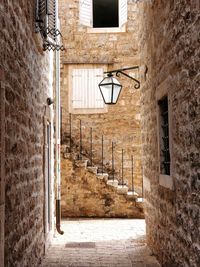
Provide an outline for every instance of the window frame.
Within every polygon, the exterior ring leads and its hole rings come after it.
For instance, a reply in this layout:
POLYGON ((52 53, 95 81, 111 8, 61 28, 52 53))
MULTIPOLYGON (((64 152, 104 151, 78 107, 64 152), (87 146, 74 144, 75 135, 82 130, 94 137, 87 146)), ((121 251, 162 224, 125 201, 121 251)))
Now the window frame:
POLYGON ((171 163, 169 145, 169 110, 168 99, 168 95, 166 95, 158 101, 159 111, 159 127, 160 147, 160 173, 166 175, 170 176, 170 167, 171 163), (167 167, 165 166, 163 165, 167 165, 167 167), (164 140, 165 138, 165 142, 164 140), (166 141, 167 139, 167 143, 166 141))
MULTIPOLYGON (((93 25, 93 0, 89 0, 90 2, 90 26, 88 22, 86 23, 82 23, 81 20, 80 15, 79 13, 79 18, 80 24, 81 24, 87 27, 87 33, 115 33, 126 32, 126 27, 128 19, 128 0, 126 2, 126 17, 125 22, 120 25, 120 21, 121 15, 120 8, 121 6, 120 1, 122 1, 123 0, 118 0, 118 12, 119 26, 117 27, 112 27, 94 28, 93 25)), ((81 7, 81 0, 79 0, 79 12, 82 12, 80 11, 81 7)))
POLYGON ((159 180, 159 185, 163 187, 167 188, 171 190, 174 190, 173 168, 173 156, 172 135, 172 130, 171 132, 172 126, 172 118, 171 113, 172 115, 171 99, 171 95, 169 85, 170 87, 170 82, 167 78, 163 83, 162 82, 156 90, 156 99, 157 127, 157 135, 158 155, 158 160, 159 180), (164 174, 161 171, 161 146, 162 142, 161 137, 162 139, 161 130, 161 121, 160 110, 159 101, 166 97, 167 95, 168 101, 168 114, 169 134, 169 143, 170 163, 170 175, 164 174))
POLYGON ((68 92, 68 100, 69 112, 73 114, 91 114, 106 113, 108 112, 107 105, 106 106, 105 103, 103 108, 74 108, 72 104, 73 90, 73 70, 76 69, 89 69, 102 68, 104 73, 106 70, 107 72, 107 65, 105 64, 70 64, 72 65, 68 66, 68 85, 69 83, 68 92))

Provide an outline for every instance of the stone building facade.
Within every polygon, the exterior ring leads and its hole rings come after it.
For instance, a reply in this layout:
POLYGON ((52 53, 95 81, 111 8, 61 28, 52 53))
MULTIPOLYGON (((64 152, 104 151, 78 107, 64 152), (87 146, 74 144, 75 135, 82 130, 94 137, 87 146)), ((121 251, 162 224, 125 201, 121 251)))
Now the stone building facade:
POLYGON ((200 56, 199 35, 200 23, 199 16, 200 6, 199 1, 159 1, 144 1, 138 4, 140 12, 140 45, 141 65, 148 65, 148 73, 142 84, 142 96, 141 107, 142 129, 144 184, 146 209, 145 213, 147 226, 147 235, 148 243, 158 257, 163 266, 187 266, 196 267, 200 265, 200 249, 199 245, 200 235, 199 227, 200 223, 200 185, 199 181, 200 169, 200 160, 199 156, 200 146, 200 99, 199 95, 200 89, 200 56), (160 103, 167 95, 168 101, 168 114, 169 142, 168 146, 170 154, 170 169, 167 173, 163 172, 163 161, 162 142, 163 132, 160 114, 160 103))
POLYGON ((53 226, 52 209, 53 205, 52 182, 53 160, 49 160, 49 175, 47 175, 47 158, 50 154, 53 159, 53 151, 52 141, 48 142, 47 135, 47 131, 49 131, 49 140, 52 140, 53 128, 52 118, 53 114, 52 107, 48 106, 46 101, 48 97, 52 97, 53 70, 52 57, 49 52, 43 52, 42 47, 42 41, 39 33, 35 33, 35 19, 36 1, 9 1, 5 0, 0 2, 0 22, 1 26, 0 33, 0 42, 1 46, 0 57, 0 109, 1 113, 0 120, 0 134, 1 140, 0 145, 0 164, 1 162, 0 190, 0 266, 38 266, 44 253, 45 248, 52 233, 53 226), (47 191, 49 181, 49 194, 47 197, 47 191), (47 213, 49 207, 49 221, 47 213), (49 203, 45 200, 49 197, 49 203))
MULTIPOLYGON (((121 75, 119 79, 123 86, 119 101, 116 105, 90 108, 74 103, 76 96, 74 92, 75 75, 79 75, 81 71, 86 70, 99 69, 105 71, 127 67, 131 67, 139 64, 138 43, 138 30, 139 26, 137 18, 138 12, 136 3, 133 1, 128 1, 128 7, 127 22, 117 29, 95 29, 94 27, 85 25, 81 17, 81 9, 85 1, 64 0, 60 0, 60 21, 64 45, 66 49, 61 56, 61 94, 62 116, 62 130, 63 144, 65 145, 69 136, 69 113, 71 113, 72 129, 72 139, 78 150, 80 145, 80 119, 82 123, 82 140, 83 154, 90 158, 90 132, 92 127, 93 135, 92 148, 93 164, 101 170, 102 160, 102 134, 104 141, 104 153, 103 157, 104 163, 104 171, 111 171, 112 159, 112 142, 114 142, 114 156, 116 176, 121 180, 122 172, 122 149, 124 149, 124 179, 129 185, 129 189, 131 189, 131 155, 134 159, 134 175, 135 191, 142 195, 141 145, 140 128, 140 91, 134 89, 134 82, 121 75)), ((81 86, 79 95, 84 98, 87 93, 81 93, 85 81, 83 79, 81 86)), ((138 78, 139 72, 133 70, 128 73, 134 77, 138 78)), ((93 88, 97 87, 103 76, 93 82, 93 88)), ((63 170, 62 179, 67 175, 63 170)), ((92 92, 89 92, 92 99, 92 92)), ((64 198, 67 196, 63 193, 64 198)))
MULTIPOLYGON (((82 119, 83 135, 83 151, 88 157, 90 146, 88 140, 90 127, 93 127, 94 151, 93 160, 97 166, 101 156, 101 135, 105 137, 105 144, 104 160, 108 170, 110 166, 111 142, 115 141, 115 157, 117 172, 120 173, 121 149, 125 149, 125 180, 130 178, 130 156, 134 155, 134 172, 137 191, 141 191, 142 165, 143 173, 146 223, 148 244, 164 267, 200 267, 199 195, 200 191, 199 174, 200 128, 200 99, 199 95, 200 81, 199 11, 200 5, 198 0, 155 1, 128 1, 128 20, 118 32, 98 32, 79 23, 79 0, 60 0, 60 8, 61 24, 66 50, 62 55, 61 69, 62 73, 62 121, 63 143, 68 142, 69 132, 69 112, 72 113, 72 134, 74 146, 79 147, 79 119, 82 119), (111 70, 135 65, 140 65, 141 91, 134 91, 132 83, 124 77, 119 77, 124 87, 117 105, 97 110, 80 112, 74 109, 70 100, 70 85, 73 69, 97 69, 111 70)), ((35 1, 13 1, 3 0, 0 4, 0 45, 0 177, 0 266, 39 266, 53 232, 53 159, 47 160, 53 156, 53 108, 47 105, 46 99, 53 96, 53 55, 42 51, 42 41, 39 34, 35 34, 35 1)), ((98 190, 105 191, 107 195, 124 202, 124 196, 120 196, 112 189, 108 189, 102 181, 96 179, 92 173, 85 177, 85 170, 73 168, 71 160, 66 164, 63 160, 63 169, 73 172, 78 183, 72 186, 85 181, 83 189, 91 194, 90 181, 99 197, 93 199, 107 207, 113 205, 125 217, 126 211, 115 204, 110 197, 102 200, 98 190)), ((65 176, 66 191, 70 185, 69 177, 65 176)), ((87 213, 90 202, 87 206, 78 212, 87 213)), ((73 198, 68 196, 72 206, 73 198)), ((78 201, 83 202, 80 195, 78 201)), ((133 207, 127 206, 128 211, 133 207)), ((92 217, 93 211, 89 210, 92 217)))

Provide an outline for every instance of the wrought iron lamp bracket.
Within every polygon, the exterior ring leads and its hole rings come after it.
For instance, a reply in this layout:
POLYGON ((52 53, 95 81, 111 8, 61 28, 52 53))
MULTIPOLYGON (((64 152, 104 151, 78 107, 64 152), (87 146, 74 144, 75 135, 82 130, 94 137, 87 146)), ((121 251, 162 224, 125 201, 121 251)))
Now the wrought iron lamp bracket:
POLYGON ((136 84, 134 86, 135 89, 139 89, 140 87, 140 81, 126 73, 124 71, 136 69, 139 69, 139 66, 135 66, 127 68, 126 68, 109 71, 103 73, 105 74, 109 74, 113 75, 111 74, 115 73, 117 77, 120 77, 120 73, 121 74, 133 80, 136 84))

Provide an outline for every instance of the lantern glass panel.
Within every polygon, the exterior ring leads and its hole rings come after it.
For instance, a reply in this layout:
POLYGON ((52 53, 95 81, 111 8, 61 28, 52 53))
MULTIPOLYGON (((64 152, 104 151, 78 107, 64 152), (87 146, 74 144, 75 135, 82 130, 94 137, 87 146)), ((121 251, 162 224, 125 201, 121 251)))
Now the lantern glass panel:
POLYGON ((114 85, 113 90, 113 97, 112 102, 115 103, 117 102, 121 89, 121 85, 114 85))
POLYGON ((105 104, 115 104, 117 101, 122 87, 118 80, 112 76, 111 76, 104 78, 102 82, 99 85, 100 90, 104 100, 105 104))
POLYGON ((100 85, 100 89, 103 97, 104 98, 104 102, 107 103, 111 103, 112 99, 112 84, 109 84, 105 85, 100 85))

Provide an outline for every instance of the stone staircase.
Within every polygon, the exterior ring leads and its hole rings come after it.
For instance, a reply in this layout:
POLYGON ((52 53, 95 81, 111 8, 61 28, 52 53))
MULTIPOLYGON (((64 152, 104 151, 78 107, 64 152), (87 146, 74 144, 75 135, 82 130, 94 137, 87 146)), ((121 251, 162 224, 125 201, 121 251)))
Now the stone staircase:
POLYGON ((68 191, 62 188, 65 192, 62 196, 62 201, 61 203, 63 212, 61 213, 66 217, 76 217, 76 213, 78 213, 78 217, 119 217, 140 218, 144 218, 143 207, 143 200, 136 192, 128 191, 128 186, 119 184, 119 180, 115 177, 114 181, 107 173, 98 173, 98 166, 88 166, 89 161, 87 157, 83 156, 80 160, 75 147, 70 153, 67 145, 61 145, 61 153, 62 183, 69 188, 68 191), (71 202, 69 195, 71 195, 78 208, 77 210, 71 202), (96 193, 96 200, 95 198, 91 201, 87 200, 96 193), (91 202, 86 209, 84 206, 88 201, 91 202), (72 166, 67 169, 66 170, 66 166, 72 166), (70 174, 73 179, 70 180, 70 174), (73 180, 73 184, 69 181, 73 180), (82 204, 81 201, 86 203, 82 204), (112 203, 109 206, 108 203, 112 203), (71 206, 71 209, 68 207, 71 206), (84 196, 88 196, 88 198, 84 196))

